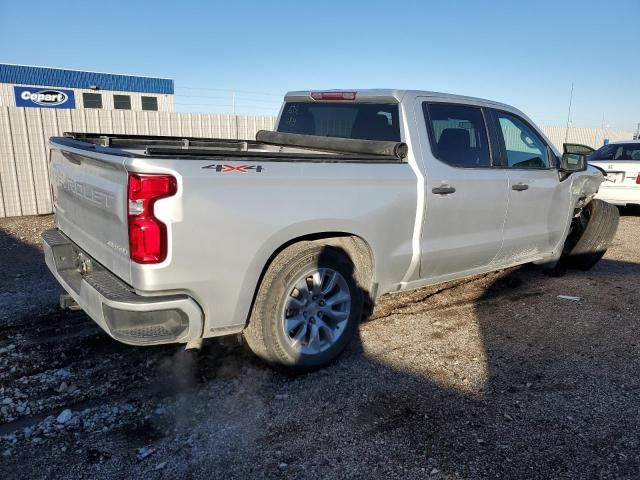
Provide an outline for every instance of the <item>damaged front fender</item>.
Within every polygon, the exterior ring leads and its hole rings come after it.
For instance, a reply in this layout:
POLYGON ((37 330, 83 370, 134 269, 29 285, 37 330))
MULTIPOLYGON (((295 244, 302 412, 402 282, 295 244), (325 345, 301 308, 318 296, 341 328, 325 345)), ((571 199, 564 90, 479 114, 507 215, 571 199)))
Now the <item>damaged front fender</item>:
POLYGON ((605 181, 605 177, 601 171, 593 166, 589 165, 585 171, 572 174, 571 176, 572 186, 571 184, 572 199, 576 209, 580 209, 590 202, 598 191, 601 184, 605 181))

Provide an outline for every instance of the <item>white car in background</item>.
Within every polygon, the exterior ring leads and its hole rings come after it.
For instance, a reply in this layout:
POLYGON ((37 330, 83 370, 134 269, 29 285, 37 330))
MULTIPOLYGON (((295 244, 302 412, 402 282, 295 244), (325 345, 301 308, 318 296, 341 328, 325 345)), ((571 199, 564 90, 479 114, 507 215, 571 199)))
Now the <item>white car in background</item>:
POLYGON ((619 206, 640 205, 640 140, 628 140, 615 142, 605 145, 592 153, 588 157, 588 163, 605 171, 607 175, 606 181, 601 184, 596 198, 619 206))

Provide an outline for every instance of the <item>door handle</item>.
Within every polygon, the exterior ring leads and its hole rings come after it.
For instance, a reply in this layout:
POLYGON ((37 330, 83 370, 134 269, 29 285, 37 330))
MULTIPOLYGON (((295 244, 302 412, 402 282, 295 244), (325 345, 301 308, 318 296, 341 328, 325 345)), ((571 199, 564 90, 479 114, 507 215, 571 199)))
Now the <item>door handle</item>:
POLYGON ((519 181, 519 183, 512 185, 512 190, 517 191, 524 191, 528 189, 529 187, 530 186, 519 181))
POLYGON ((454 193, 456 190, 455 188, 448 185, 440 185, 442 186, 432 188, 432 193, 442 195, 446 195, 454 193))

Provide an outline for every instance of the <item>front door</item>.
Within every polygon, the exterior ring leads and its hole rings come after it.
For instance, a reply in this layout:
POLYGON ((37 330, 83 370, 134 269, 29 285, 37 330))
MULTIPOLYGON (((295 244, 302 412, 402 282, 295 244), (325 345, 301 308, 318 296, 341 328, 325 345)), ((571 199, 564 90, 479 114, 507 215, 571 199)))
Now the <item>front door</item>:
POLYGON ((511 113, 495 111, 495 123, 504 157, 506 161, 505 169, 508 173, 508 207, 504 230, 504 238, 503 245, 494 263, 498 264, 515 264, 538 259, 551 253, 559 244, 563 238, 570 214, 570 181, 561 182, 556 165, 555 156, 543 139, 527 121, 511 113))
POLYGON ((446 280, 488 265, 498 253, 502 242, 502 232, 506 211, 508 179, 505 170, 492 168, 492 152, 483 109, 479 106, 440 102, 430 100, 422 102, 422 116, 425 121, 425 134, 422 138, 424 167, 426 175, 425 189, 426 209, 422 234, 421 278, 431 281, 446 280))

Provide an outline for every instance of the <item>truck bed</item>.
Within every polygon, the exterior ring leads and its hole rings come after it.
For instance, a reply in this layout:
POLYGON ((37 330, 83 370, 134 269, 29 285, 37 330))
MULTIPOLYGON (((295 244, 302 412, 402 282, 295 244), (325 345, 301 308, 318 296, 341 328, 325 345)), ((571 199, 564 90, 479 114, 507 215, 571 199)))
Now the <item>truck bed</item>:
POLYGON ((245 140, 191 137, 128 135, 68 132, 62 137, 53 137, 53 141, 61 145, 116 155, 124 155, 130 157, 167 157, 185 159, 200 159, 226 157, 235 157, 247 159, 254 158, 288 161, 353 162, 376 162, 403 161, 407 154, 407 144, 398 142, 363 140, 282 133, 261 130, 257 133, 256 140, 245 140))

